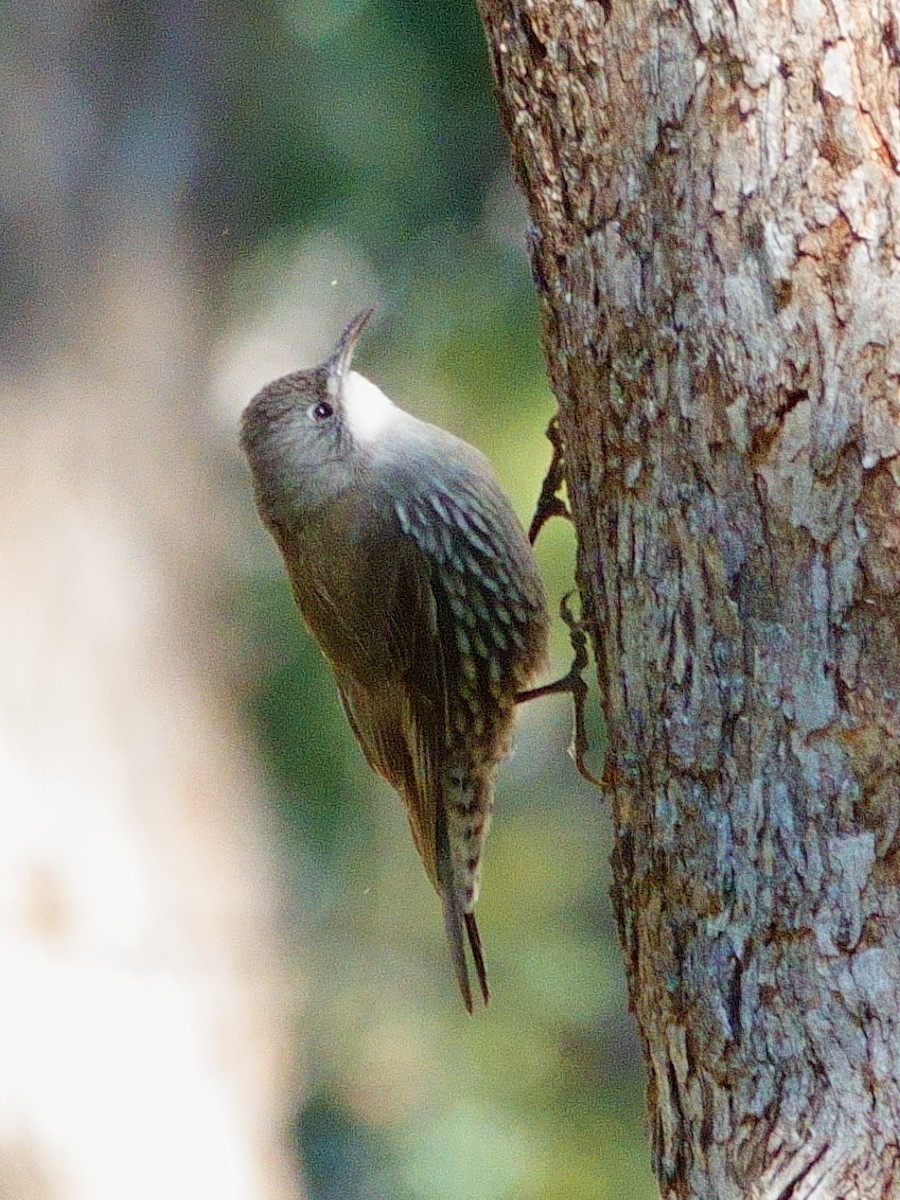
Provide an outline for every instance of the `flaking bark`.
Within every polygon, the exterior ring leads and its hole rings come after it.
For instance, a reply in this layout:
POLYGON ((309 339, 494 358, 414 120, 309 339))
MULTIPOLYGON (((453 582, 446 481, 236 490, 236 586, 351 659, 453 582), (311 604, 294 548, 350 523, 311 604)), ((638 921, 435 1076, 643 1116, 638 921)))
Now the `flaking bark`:
POLYGON ((530 208, 532 264, 568 463, 568 482, 579 541, 579 580, 596 648, 610 736, 607 775, 615 822, 614 897, 630 990, 647 1062, 653 1163, 664 1197, 867 1198, 900 1195, 900 426, 900 10, 894 3, 717 5, 530 0, 479 0, 518 178, 530 208))

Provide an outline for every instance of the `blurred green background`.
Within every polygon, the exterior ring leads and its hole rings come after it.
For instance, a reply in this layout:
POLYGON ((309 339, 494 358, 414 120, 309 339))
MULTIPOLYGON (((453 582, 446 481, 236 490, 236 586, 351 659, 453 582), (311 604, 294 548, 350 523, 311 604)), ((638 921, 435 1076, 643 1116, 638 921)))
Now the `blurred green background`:
MULTIPOLYGON (((47 54, 59 54, 78 87, 62 139, 67 221, 41 253, 68 264, 58 290, 73 291, 105 213, 125 207, 147 222, 174 220, 188 248, 206 352, 206 378, 188 380, 221 431, 221 467, 247 525, 223 614, 232 630, 240 706, 264 761, 291 891, 284 918, 298 947, 295 1023, 306 1083, 293 1128, 303 1177, 312 1200, 641 1200, 655 1195, 644 1138, 641 1058, 629 1016, 608 895, 609 818, 597 793, 581 780, 567 755, 572 713, 562 698, 534 704, 523 713, 516 753, 501 771, 479 914, 495 999, 468 1018, 455 992, 438 905, 416 856, 399 802, 368 770, 343 718, 328 671, 298 624, 275 551, 255 522, 234 432, 239 407, 270 377, 321 358, 347 318, 373 299, 380 311, 355 363, 401 405, 462 435, 487 452, 527 525, 550 454, 543 431, 554 408, 541 355, 536 307, 524 246, 526 215, 512 179, 473 0, 231 0, 217 7, 135 2, 65 7, 47 21, 47 54)), ((23 208, 8 185, 0 253, 6 292, 0 337, 10 360, 27 356, 47 291, 40 254, 21 255, 23 208)), ((575 547, 569 527, 557 520, 541 536, 537 552, 552 604, 571 586, 575 547)), ((6 34, 15 40, 25 8, 0 6, 6 34)), ((568 669, 568 637, 556 628, 553 666, 568 669)), ((6 99, 30 64, 7 59, 6 99)), ((25 55, 37 39, 33 23, 21 40, 25 55)))

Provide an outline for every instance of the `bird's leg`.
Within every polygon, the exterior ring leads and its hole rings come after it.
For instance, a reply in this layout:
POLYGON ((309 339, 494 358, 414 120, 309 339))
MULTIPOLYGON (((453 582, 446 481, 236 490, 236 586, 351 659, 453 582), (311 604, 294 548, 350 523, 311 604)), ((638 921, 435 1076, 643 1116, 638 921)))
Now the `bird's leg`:
MULTIPOLYGON (((587 638, 582 622, 576 619, 569 604, 571 592, 563 597, 560 604, 560 617, 568 627, 574 656, 569 672, 561 678, 548 684, 519 693, 516 698, 517 704, 555 694, 566 693, 572 695, 574 710, 574 728, 570 752, 580 774, 591 783, 602 788, 602 783, 588 769, 584 757, 589 748, 585 717, 585 702, 589 689, 582 676, 588 664, 587 638)), ((572 521, 572 514, 559 492, 565 483, 565 450, 557 413, 547 425, 546 435, 553 449, 552 458, 544 479, 528 534, 529 542, 533 545, 543 526, 554 516, 560 516, 572 521)))
POLYGON ((553 454, 539 494, 535 513, 528 531, 529 542, 533 545, 544 524, 555 515, 571 520, 571 514, 565 502, 558 494, 565 481, 565 455, 561 432, 559 428, 558 415, 554 414, 546 428, 546 435, 553 448, 553 454))
POLYGON ((585 717, 585 703, 588 693, 588 686, 583 677, 583 673, 588 664, 587 638, 582 622, 576 619, 569 603, 572 593, 568 592, 562 599, 560 605, 560 617, 569 629, 574 658, 568 673, 556 681, 519 693, 516 698, 518 704, 550 695, 563 693, 572 695, 574 710, 574 726, 570 753, 580 774, 589 782, 602 789, 604 785, 589 769, 585 762, 585 755, 589 748, 585 717))

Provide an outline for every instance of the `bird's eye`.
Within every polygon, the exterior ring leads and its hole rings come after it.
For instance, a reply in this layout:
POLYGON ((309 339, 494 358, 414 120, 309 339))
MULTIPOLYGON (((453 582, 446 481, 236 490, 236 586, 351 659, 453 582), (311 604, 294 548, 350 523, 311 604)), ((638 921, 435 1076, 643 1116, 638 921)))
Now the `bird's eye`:
POLYGON ((311 413, 314 420, 318 422, 326 420, 332 416, 334 412, 333 406, 329 403, 325 401, 320 401, 312 408, 311 413))

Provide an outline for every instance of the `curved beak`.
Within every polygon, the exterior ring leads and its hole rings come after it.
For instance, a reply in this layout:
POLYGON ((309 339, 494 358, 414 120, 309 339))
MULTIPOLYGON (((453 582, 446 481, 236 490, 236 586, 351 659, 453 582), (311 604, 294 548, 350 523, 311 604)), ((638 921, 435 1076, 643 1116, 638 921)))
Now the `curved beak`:
POLYGON ((327 361, 330 385, 335 393, 339 390, 340 383, 349 370, 353 354, 362 333, 376 310, 374 305, 363 310, 352 319, 342 333, 333 352, 327 361))

